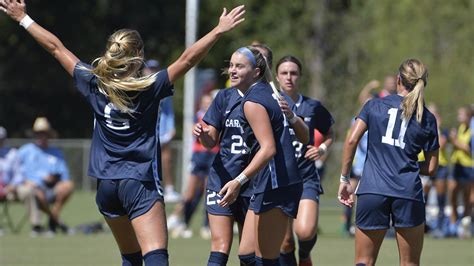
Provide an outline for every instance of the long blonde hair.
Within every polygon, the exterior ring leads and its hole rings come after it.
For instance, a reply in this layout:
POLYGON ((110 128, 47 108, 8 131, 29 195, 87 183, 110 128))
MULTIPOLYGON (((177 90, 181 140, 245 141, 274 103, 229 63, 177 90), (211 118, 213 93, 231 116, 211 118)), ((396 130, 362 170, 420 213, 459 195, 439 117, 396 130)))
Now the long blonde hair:
POLYGON ((408 121, 416 112, 416 120, 420 124, 423 116, 424 102, 424 89, 427 84, 428 71, 424 64, 420 61, 416 59, 408 59, 401 64, 399 68, 399 74, 401 82, 403 85, 409 92, 404 98, 401 104, 403 118, 408 121))
POLYGON ((156 78, 156 74, 145 76, 138 76, 140 68, 144 65, 143 52, 143 42, 140 35, 137 31, 128 29, 122 29, 115 32, 109 37, 104 55, 95 59, 92 63, 93 67, 91 71, 97 78, 99 88, 103 91, 116 108, 123 112, 129 113, 133 113, 132 105, 132 101, 137 95, 129 92, 139 92, 145 90, 155 82, 156 78))

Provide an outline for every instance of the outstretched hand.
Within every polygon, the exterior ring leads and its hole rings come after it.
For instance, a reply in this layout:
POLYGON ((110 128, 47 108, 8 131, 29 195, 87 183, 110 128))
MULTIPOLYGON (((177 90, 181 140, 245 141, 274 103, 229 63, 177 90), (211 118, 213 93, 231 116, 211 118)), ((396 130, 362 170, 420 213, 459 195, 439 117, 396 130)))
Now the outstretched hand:
POLYGON ((0 0, 0 9, 4 12, 14 20, 18 22, 19 22, 25 17, 26 13, 26 5, 24 0, 0 0))
POLYGON ((244 5, 243 5, 236 7, 233 9, 228 13, 226 8, 224 8, 219 20, 219 24, 217 25, 217 29, 218 27, 220 33, 224 33, 229 31, 236 27, 239 24, 245 20, 246 19, 242 17, 245 13, 244 5))

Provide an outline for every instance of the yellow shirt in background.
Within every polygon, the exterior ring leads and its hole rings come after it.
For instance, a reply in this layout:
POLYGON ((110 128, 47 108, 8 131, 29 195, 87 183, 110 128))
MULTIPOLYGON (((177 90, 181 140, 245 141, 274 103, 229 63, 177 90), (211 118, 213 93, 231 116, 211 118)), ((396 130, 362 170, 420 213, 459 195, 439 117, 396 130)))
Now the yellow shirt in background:
MULTIPOLYGON (((474 167, 474 162, 471 154, 459 149, 454 149, 454 151, 451 157, 451 162, 454 164, 458 164, 464 167, 474 167)), ((457 141, 464 144, 469 145, 471 140, 471 130, 465 124, 461 124, 458 129, 457 134, 457 141)))

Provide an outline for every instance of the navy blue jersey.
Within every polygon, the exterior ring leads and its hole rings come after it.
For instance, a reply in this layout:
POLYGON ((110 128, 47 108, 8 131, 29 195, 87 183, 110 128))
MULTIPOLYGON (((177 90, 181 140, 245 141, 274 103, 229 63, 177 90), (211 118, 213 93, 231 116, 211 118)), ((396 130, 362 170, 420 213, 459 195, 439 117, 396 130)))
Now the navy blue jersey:
MULTIPOLYGON (((213 162, 209 175, 206 189, 219 192, 225 184, 239 175, 245 168, 249 161, 249 154, 248 149, 243 140, 242 133, 242 129, 240 124, 241 110, 240 106, 242 99, 239 91, 235 88, 224 89, 219 91, 203 118, 204 122, 216 128, 219 132, 220 149, 213 162)), ((241 190, 241 195, 246 196, 251 196, 252 192, 247 183, 241 190)))
POLYGON ((368 149, 366 161, 356 194, 377 194, 401 198, 423 201, 422 186, 419 176, 418 155, 422 150, 426 152, 439 150, 438 137, 438 132, 435 118, 425 107, 421 124, 416 121, 415 115, 408 121, 401 118, 402 111, 400 107, 403 97, 398 95, 390 95, 384 98, 373 99, 365 104, 358 117, 366 123, 368 128, 368 149))
POLYGON ((111 103, 106 95, 98 86, 96 77, 88 70, 92 67, 80 62, 75 67, 73 76, 76 87, 89 103, 94 113, 94 128, 91 147, 88 175, 100 179, 119 179, 130 178, 145 181, 161 179, 161 154, 157 129, 159 100, 173 94, 173 85, 170 83, 166 69, 157 74, 155 83, 148 89, 135 96, 132 114, 122 113, 111 103))
POLYGON ((309 133, 310 138, 309 142, 306 146, 297 139, 293 129, 290 128, 290 133, 292 136, 292 143, 295 149, 295 156, 297 160, 299 172, 302 179, 305 180, 312 178, 319 179, 319 177, 314 161, 306 159, 304 156, 307 150, 307 145, 314 145, 314 130, 316 129, 323 134, 327 134, 334 123, 334 119, 326 108, 318 101, 299 94, 299 98, 296 103, 291 103, 290 106, 297 116, 302 118, 309 129, 310 135, 309 133))
POLYGON ((260 147, 256 138, 243 112, 243 105, 248 101, 257 103, 263 106, 266 110, 271 123, 276 149, 276 153, 269 163, 253 177, 253 183, 254 193, 259 193, 303 182, 299 174, 296 160, 294 155, 295 151, 291 139, 288 123, 285 118, 276 99, 269 84, 265 82, 260 81, 250 87, 244 96, 241 106, 242 110, 241 126, 244 132, 244 141, 250 150, 252 158, 258 151, 260 147))

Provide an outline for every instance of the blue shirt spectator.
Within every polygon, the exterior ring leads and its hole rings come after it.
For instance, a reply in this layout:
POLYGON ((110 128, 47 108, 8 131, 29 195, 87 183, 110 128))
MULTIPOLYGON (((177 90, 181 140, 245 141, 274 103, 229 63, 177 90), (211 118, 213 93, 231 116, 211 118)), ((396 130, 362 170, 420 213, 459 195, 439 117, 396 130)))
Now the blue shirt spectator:
MULTIPOLYGON (((34 143, 24 144, 18 151, 18 159, 21 174, 28 183, 34 185, 36 202, 41 209, 48 217, 48 228, 51 233, 55 233, 58 227, 64 233, 69 233, 69 228, 60 219, 60 212, 74 190, 74 184, 70 178, 68 169, 62 152, 57 148, 49 146, 49 138, 53 137, 55 132, 50 125, 46 117, 38 117, 35 121, 33 127, 34 139, 34 143), (48 206, 53 203, 54 209, 48 206)), ((43 229, 39 223, 39 219, 35 219, 33 226, 33 233, 37 234, 42 233, 43 229)))
POLYGON ((39 186, 44 186, 44 178, 51 175, 57 175, 60 181, 70 180, 69 172, 62 153, 59 149, 52 147, 41 148, 36 144, 30 143, 22 146, 18 152, 18 157, 20 162, 22 175, 27 179, 39 186))

